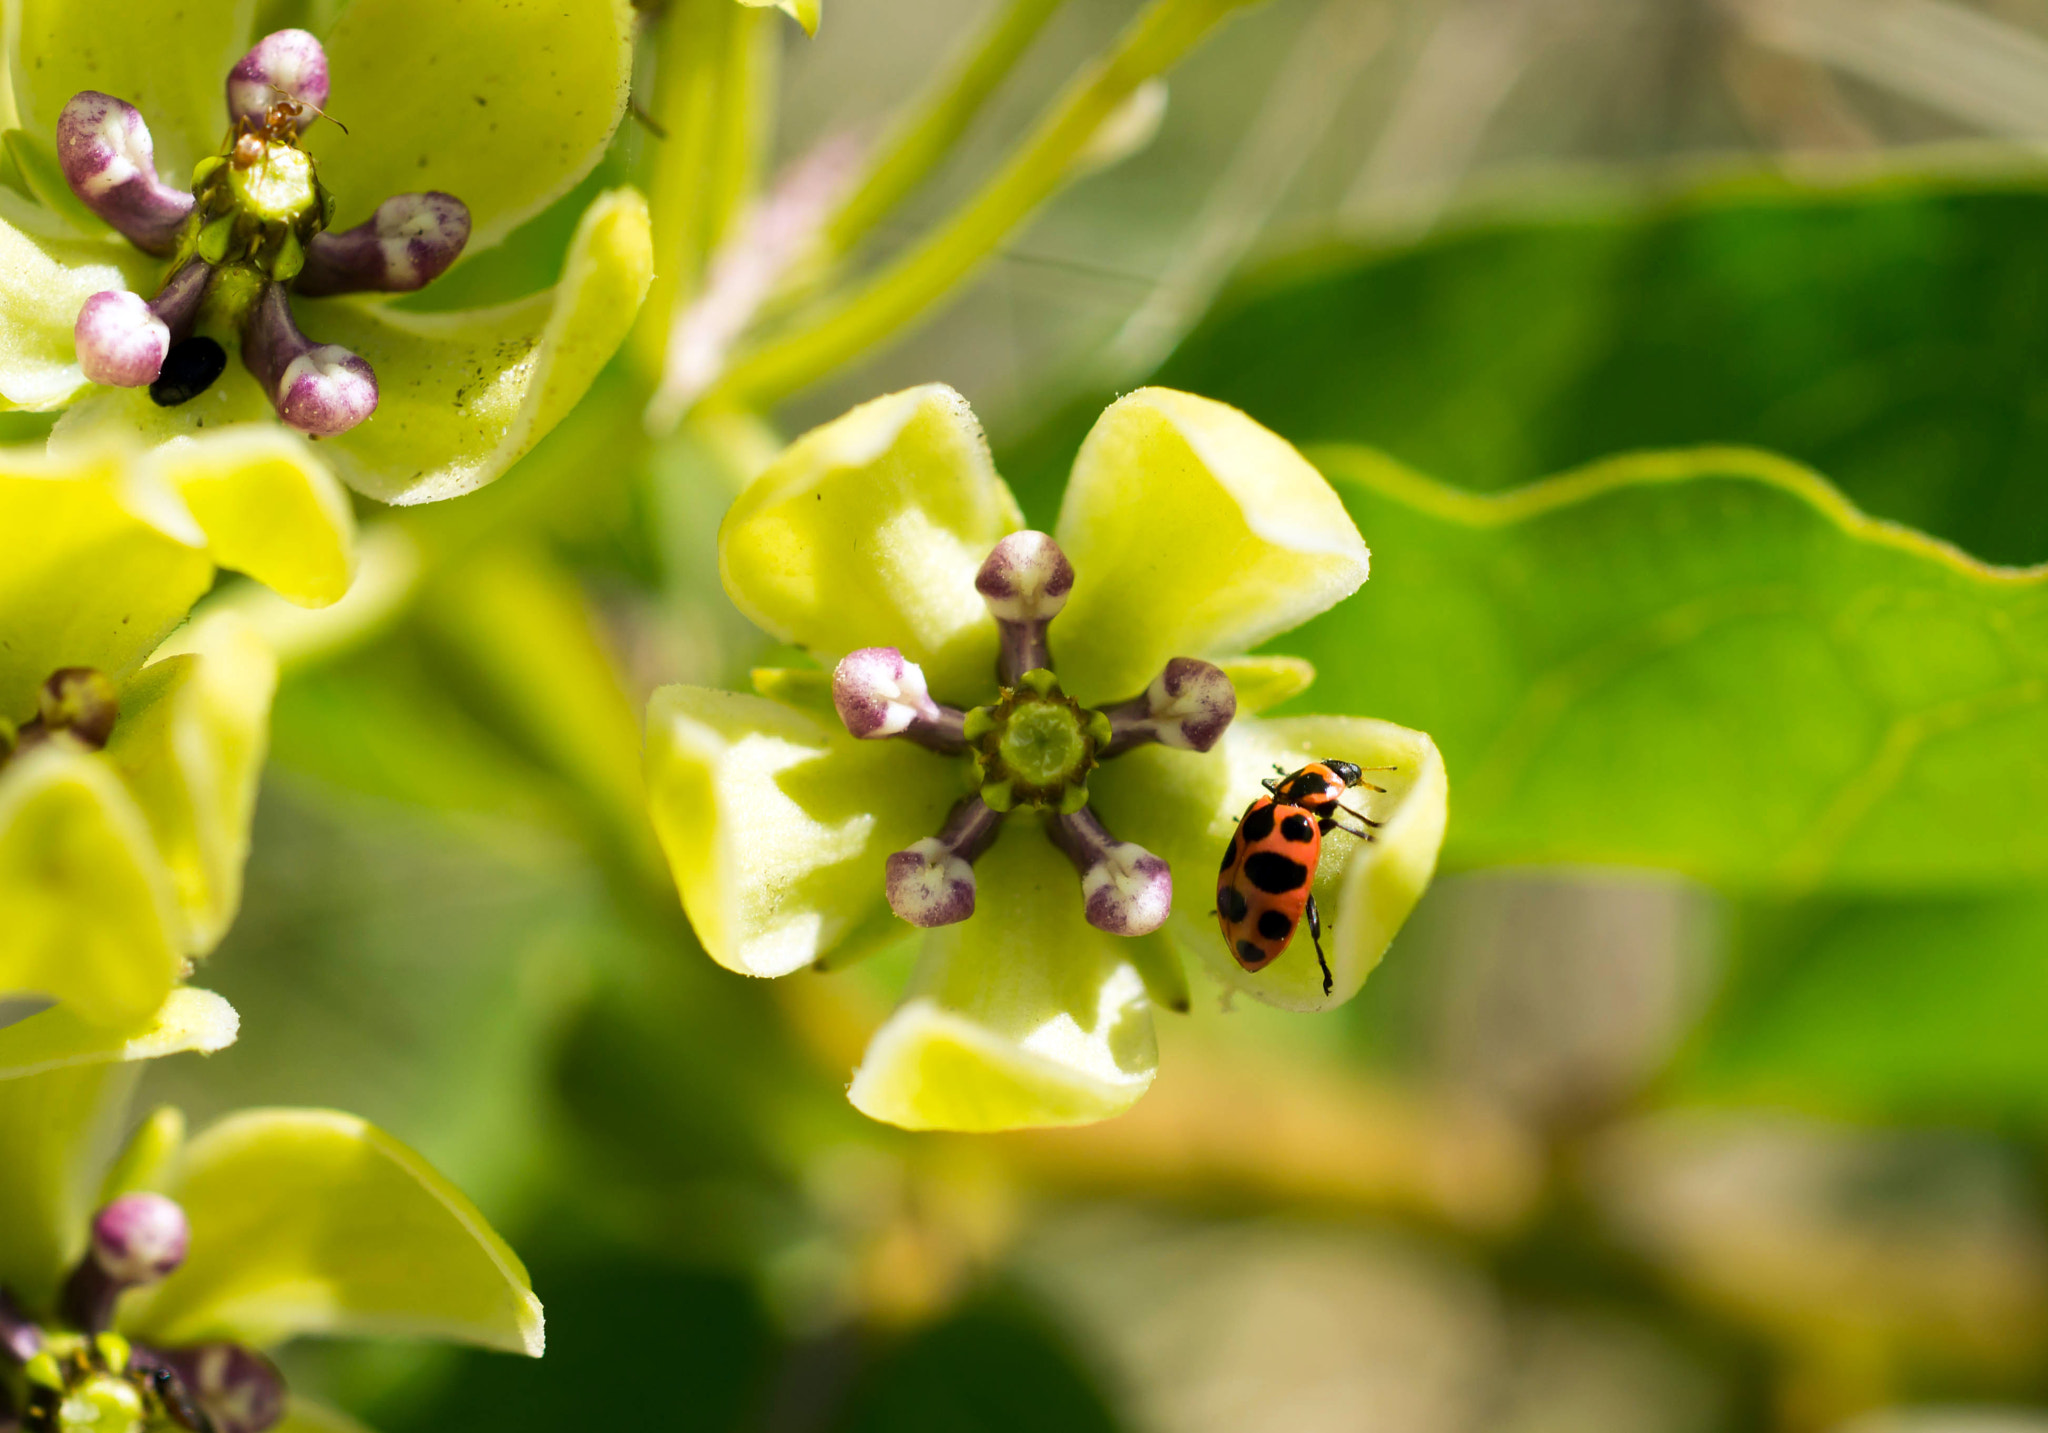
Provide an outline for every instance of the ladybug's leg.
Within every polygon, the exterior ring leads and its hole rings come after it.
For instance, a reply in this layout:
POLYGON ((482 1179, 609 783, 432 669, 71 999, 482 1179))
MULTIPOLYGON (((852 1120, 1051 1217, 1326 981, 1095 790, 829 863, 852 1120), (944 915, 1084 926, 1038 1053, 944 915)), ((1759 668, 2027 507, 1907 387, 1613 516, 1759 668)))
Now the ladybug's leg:
POLYGON ((1318 961, 1323 977, 1323 991, 1326 996, 1333 991, 1333 979, 1320 944, 1321 925, 1319 912, 1314 896, 1310 895, 1307 899, 1305 913, 1318 961))

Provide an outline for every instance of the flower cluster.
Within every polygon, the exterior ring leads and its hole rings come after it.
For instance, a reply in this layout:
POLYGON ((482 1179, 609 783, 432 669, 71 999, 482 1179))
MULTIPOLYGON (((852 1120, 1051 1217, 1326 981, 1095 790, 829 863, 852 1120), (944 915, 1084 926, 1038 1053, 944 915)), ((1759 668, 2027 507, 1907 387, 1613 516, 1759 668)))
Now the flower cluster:
POLYGON ((0 397, 16 407, 68 409, 52 437, 60 445, 117 435, 161 444, 238 425, 274 426, 324 441, 288 453, 300 468, 330 467, 351 487, 389 502, 422 502, 455 495, 493 480, 558 422, 622 341, 652 272, 647 206, 631 189, 602 194, 586 209, 555 289, 510 303, 452 313, 420 313, 389 302, 429 283, 467 253, 490 246, 566 192, 597 163, 623 111, 631 65, 632 9, 624 4, 470 12, 381 1, 352 4, 319 38, 296 28, 251 36, 248 6, 197 0, 169 20, 144 11, 123 25, 93 7, 38 6, 9 27, 19 124, 8 147, 34 198, 0 195, 0 245, 12 277, 0 294, 0 397), (546 55, 548 86, 531 85, 533 55, 546 55))
POLYGON ((812 653, 824 669, 757 671, 755 697, 691 687, 663 688, 650 705, 647 764, 655 821, 691 919, 709 954, 732 969, 764 977, 846 961, 926 930, 910 995, 872 1040, 849 1095, 870 1116, 910 1127, 984 1129, 1091 1121, 1124 1109, 1149 1086, 1157 1063, 1150 1006, 1186 1007, 1185 958, 1201 959, 1225 984, 1285 1008, 1321 1009, 1354 995, 1431 877, 1444 828, 1447 786, 1428 736, 1359 717, 1257 718, 1256 713, 1300 692, 1314 675, 1298 660, 1242 654, 1351 593, 1367 576, 1367 550, 1334 491, 1289 445, 1232 408, 1171 390, 1143 389, 1108 408, 1082 446, 1053 532, 1028 532, 960 395, 933 386, 878 399, 797 440, 738 496, 720 532, 720 568, 730 596, 763 629, 812 653), (1316 873, 1330 983, 1306 941, 1255 974, 1239 968, 1210 915, 1218 859, 1262 776, 1321 757, 1389 770, 1369 798, 1374 839, 1333 838, 1316 873))

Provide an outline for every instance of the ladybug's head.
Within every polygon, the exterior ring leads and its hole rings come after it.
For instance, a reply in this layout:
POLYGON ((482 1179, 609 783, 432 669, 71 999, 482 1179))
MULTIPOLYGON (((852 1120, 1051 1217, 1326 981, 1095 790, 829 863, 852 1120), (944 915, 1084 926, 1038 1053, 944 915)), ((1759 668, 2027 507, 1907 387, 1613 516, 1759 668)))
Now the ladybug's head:
POLYGON ((1355 787, 1362 782, 1362 772, 1360 767, 1353 763, 1337 760, 1326 759, 1318 763, 1323 767, 1338 781, 1347 787, 1355 787))

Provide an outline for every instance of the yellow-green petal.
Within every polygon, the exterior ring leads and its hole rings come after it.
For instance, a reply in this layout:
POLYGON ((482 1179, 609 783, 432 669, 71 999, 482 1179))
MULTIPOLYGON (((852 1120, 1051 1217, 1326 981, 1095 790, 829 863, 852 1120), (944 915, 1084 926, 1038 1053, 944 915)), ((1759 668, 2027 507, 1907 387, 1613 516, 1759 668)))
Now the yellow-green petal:
POLYGON ((277 662, 253 627, 234 613, 207 617, 173 642, 175 654, 158 657, 121 690, 121 715, 105 753, 129 787, 150 826, 157 852, 168 871, 183 918, 185 952, 204 955, 218 943, 238 910, 258 780, 266 748, 269 711, 277 680, 277 662))
POLYGON ((93 1026, 131 1029, 160 1007, 177 976, 185 932, 172 881, 143 812, 108 760, 60 736, 16 756, 0 769, 0 941, 0 994, 33 992, 51 996, 93 1026))
POLYGON ((778 8, 797 21, 809 35, 815 36, 820 22, 820 0, 738 0, 743 5, 756 8, 778 8))
POLYGON ((961 766, 905 741, 859 741, 809 715, 763 698, 689 686, 669 686, 654 693, 648 712, 646 779, 655 827, 695 931, 709 954, 728 969, 759 977, 785 974, 811 963, 886 909, 885 865, 888 855, 937 832, 952 804, 966 790, 961 766))
POLYGON ((190 1254, 178 1274, 123 1304, 122 1330, 163 1346, 227 1337, 264 1348, 301 1334, 410 1335, 450 1339, 537 1356, 543 1351, 543 1315, 523 1265, 467 1198, 412 1150, 360 1118, 332 1111, 273 1109, 233 1114, 190 1140, 161 1191, 182 1205, 193 1227, 190 1254))
POLYGON ((1112 700, 1141 692, 1170 657, 1242 652, 1324 610, 1362 585, 1368 574, 1368 549, 1332 488, 1292 446, 1233 407, 1169 389, 1146 387, 1105 409, 1079 450, 1054 533, 1076 571, 1072 595, 1052 634, 1066 689, 1084 701, 1112 700))
POLYGON ((559 284, 553 289, 492 309, 424 315, 357 298, 316 301, 300 305, 300 325, 320 342, 340 344, 367 360, 379 378, 379 409, 369 420, 320 448, 350 487, 386 502, 415 505, 461 495, 493 481, 544 437, 578 401, 624 339, 652 278, 652 243, 645 200, 636 190, 620 189, 598 196, 580 220, 559 284))
POLYGON ((6 11, 6 40, 16 103, 22 125, 45 142, 52 141, 59 112, 74 94, 89 89, 110 94, 140 109, 149 127, 160 173, 170 179, 188 174, 198 159, 217 150, 229 124, 223 91, 227 74, 251 43, 255 0, 180 0, 173 11, 124 0, 12 0, 6 11))
POLYGON ((978 421, 958 392, 936 383, 875 399, 797 439, 744 489, 726 516, 719 535, 720 568, 728 593, 747 616, 779 639, 807 648, 828 669, 847 651, 870 646, 893 646, 922 667, 934 696, 965 705, 986 700, 993 691, 995 632, 973 578, 995 543, 1022 523, 1014 499, 996 472, 978 421))
POLYGON ((217 995, 185 988, 173 994, 147 1027, 126 1033, 91 1028, 60 1006, 0 1030, 0 1148, 7 1152, 0 1169, 0 1283, 33 1306, 46 1305, 62 1273, 80 1254, 103 1168, 122 1134, 121 1121, 141 1061, 189 1050, 212 1052, 232 1043, 237 1032, 234 1011, 217 995))
POLYGON ((323 37, 332 78, 328 109, 349 128, 319 123, 308 132, 307 147, 320 160, 322 181, 338 199, 337 228, 355 225, 392 194, 440 189, 463 200, 473 216, 472 251, 491 245, 573 187, 597 163, 624 111, 630 83, 635 10, 628 0, 432 0, 353 0, 323 37))
POLYGON ((1149 1088, 1157 1067, 1156 1037, 1143 981, 1117 939, 1087 926, 1076 872, 1026 817, 1009 821, 995 847, 977 862, 977 912, 965 922, 930 932, 908 998, 871 1040, 848 1094, 853 1104, 871 1118, 908 1128, 985 1131, 1090 1123, 1122 1113, 1149 1088))
POLYGON ((0 220, 0 408, 43 411, 61 407, 87 385, 75 353, 74 326, 80 309, 90 295, 105 290, 149 290, 156 265, 130 246, 86 240, 34 235, 0 220))
POLYGON ((1273 721, 1240 717, 1214 752, 1205 755, 1153 746, 1136 749, 1105 767, 1090 784, 1096 808, 1110 829, 1170 861, 1176 896, 1167 931, 1221 981, 1267 1003, 1291 1010, 1323 1010, 1350 1000, 1373 970, 1433 876, 1447 821, 1447 780, 1441 758, 1427 734, 1364 718, 1314 716, 1273 721), (1395 771, 1367 771, 1364 780, 1387 788, 1386 793, 1351 792, 1344 804, 1382 823, 1369 844, 1340 833, 1325 837, 1314 889, 1323 920, 1323 947, 1335 983, 1326 997, 1309 934, 1300 929, 1280 959, 1256 974, 1242 970, 1226 947, 1211 912, 1218 865, 1237 823, 1277 764, 1289 771, 1317 758, 1337 758, 1366 767, 1393 766, 1395 771))
POLYGON ((371 1433, 367 1427, 343 1412, 293 1391, 290 1395, 285 1415, 269 1433, 371 1433))
POLYGON ((0 449, 0 714, 19 721, 32 713, 35 689, 60 666, 91 666, 123 678, 153 651, 213 581, 216 560, 231 563, 302 605, 333 601, 348 587, 354 528, 344 493, 305 443, 274 427, 206 433, 145 451, 112 437, 82 438, 44 448, 0 449))

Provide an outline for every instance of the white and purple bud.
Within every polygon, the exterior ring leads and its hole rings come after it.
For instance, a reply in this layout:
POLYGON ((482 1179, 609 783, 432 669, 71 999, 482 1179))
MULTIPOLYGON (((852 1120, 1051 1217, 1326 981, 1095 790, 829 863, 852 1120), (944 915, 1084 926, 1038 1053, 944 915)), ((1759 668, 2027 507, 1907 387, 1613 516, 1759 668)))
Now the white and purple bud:
POLYGON ((163 183, 154 166, 153 143, 146 123, 136 107, 98 91, 84 91, 70 98, 59 117, 56 128, 57 155, 68 186, 92 212, 146 252, 166 256, 176 249, 180 231, 195 204, 193 194, 163 183))
POLYGON ((103 291, 88 298, 74 323, 74 342, 81 368, 89 381, 120 387, 143 387, 156 381, 171 347, 189 336, 214 272, 210 265, 196 258, 183 265, 153 301, 125 291, 103 291))
POLYGON ((227 79, 226 98, 232 120, 262 125, 271 106, 281 101, 292 101, 303 107, 294 118, 296 131, 302 133, 328 101, 330 72, 323 47, 315 36, 302 29, 284 29, 265 36, 234 66, 227 79))
POLYGON ((834 669, 832 685, 834 705, 848 732, 859 739, 880 739, 900 735, 947 755, 965 752, 964 714, 932 700, 921 668, 892 647, 858 649, 844 656, 834 669))
POLYGON ((994 843, 1003 817, 977 797, 970 797, 957 804, 940 833, 891 855, 886 862, 886 895, 895 915, 915 926, 933 928, 967 920, 975 911, 976 883, 971 864, 994 843))
POLYGON ((61 1310, 66 1320, 82 1332, 97 1333, 111 1326, 117 1297, 126 1290, 158 1281, 182 1265, 189 1246, 190 1229, 183 1210, 173 1201, 153 1193, 135 1193, 119 1197, 101 1209, 92 1223, 88 1250, 67 1281, 61 1297, 61 1310))
POLYGON ((140 1192, 119 1197, 100 1210, 91 1226, 90 1261, 123 1288, 156 1282, 176 1270, 183 1262, 189 1249, 190 1227, 182 1208, 174 1201, 154 1193, 140 1192))
POLYGON ((230 1342, 215 1342, 153 1352, 152 1362, 172 1370, 184 1395, 210 1418, 216 1433, 264 1433, 283 1419, 289 1394, 283 1375, 268 1358, 242 1345, 230 1342))
POLYGON ((997 675, 1004 685, 1013 685, 1023 673, 1052 666, 1046 632, 1049 623, 1063 608, 1073 585, 1074 571, 1055 540, 1045 533, 1027 530, 1011 534, 997 544, 979 569, 974 583, 999 627, 1001 646, 997 675))
POLYGON ((341 346, 312 344, 296 327, 284 285, 273 283, 266 286, 250 313, 243 330, 242 355, 245 364, 266 391, 284 423, 315 438, 335 436, 360 424, 374 412, 379 398, 375 374, 362 358, 341 346))
POLYGON ((1090 809, 1085 808, 1056 816, 1050 830, 1054 841, 1071 860, 1080 876, 1087 922, 1096 928, 1119 936, 1141 936, 1157 930, 1171 913, 1173 880, 1167 862, 1134 843, 1119 841, 1110 834, 1090 809))
POLYGON ((317 233, 306 246, 305 264, 295 283, 296 291, 309 297, 356 292, 413 292, 440 276, 461 254, 471 233, 471 215, 462 201, 446 193, 431 191, 393 196, 381 203, 370 219, 346 231, 317 233))
POLYGON ((1114 736, 1101 754, 1106 760, 1142 743, 1155 742, 1178 749, 1206 752, 1215 745, 1236 715, 1236 696, 1228 676, 1217 666, 1195 658, 1173 657, 1143 695, 1104 709, 1114 736))

